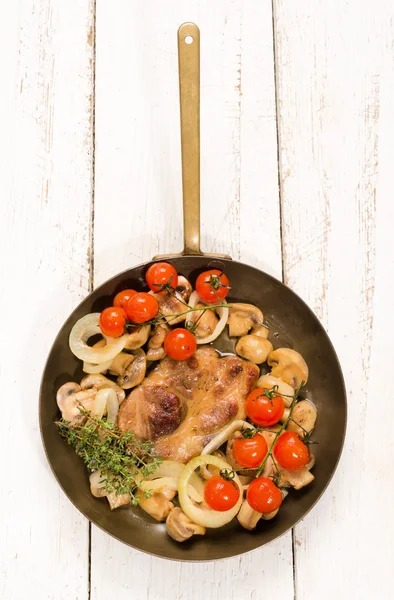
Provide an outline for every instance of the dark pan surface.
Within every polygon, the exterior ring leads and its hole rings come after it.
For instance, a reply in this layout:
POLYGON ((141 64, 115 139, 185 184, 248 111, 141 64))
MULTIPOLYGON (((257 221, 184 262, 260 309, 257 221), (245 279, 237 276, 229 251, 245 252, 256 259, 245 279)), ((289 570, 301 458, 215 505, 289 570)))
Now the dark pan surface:
MULTIPOLYGON (((80 381, 83 375, 80 361, 73 356, 68 347, 68 337, 73 324, 82 316, 93 311, 100 311, 110 304, 115 293, 129 287, 144 290, 144 274, 150 263, 138 266, 114 277, 99 287, 79 305, 63 326, 53 345, 44 371, 40 395, 40 422, 43 442, 50 465, 59 483, 71 501, 89 520, 116 538, 135 548, 159 556, 177 560, 204 561, 234 556, 253 550, 280 536, 301 520, 316 502, 328 484, 334 472, 342 450, 346 425, 346 396, 342 372, 334 349, 324 329, 314 314, 296 294, 276 279, 255 268, 235 261, 199 256, 188 256, 170 259, 178 271, 194 283, 197 275, 208 267, 224 269, 232 284, 230 300, 248 302, 261 307, 270 330, 270 339, 275 347, 287 346, 295 349, 301 353, 309 366, 310 378, 306 387, 306 394, 318 408, 318 421, 313 437, 320 443, 312 448, 316 456, 315 481, 303 490, 291 492, 274 520, 258 523, 256 531, 248 532, 235 521, 224 528, 209 531, 205 536, 198 536, 183 544, 176 543, 167 536, 164 524, 159 524, 138 508, 121 509, 112 513, 105 499, 95 499, 90 492, 87 472, 82 462, 60 437, 54 421, 60 417, 55 398, 58 387, 68 381, 80 381)), ((223 334, 217 347, 223 351, 232 351, 235 343, 223 334)))

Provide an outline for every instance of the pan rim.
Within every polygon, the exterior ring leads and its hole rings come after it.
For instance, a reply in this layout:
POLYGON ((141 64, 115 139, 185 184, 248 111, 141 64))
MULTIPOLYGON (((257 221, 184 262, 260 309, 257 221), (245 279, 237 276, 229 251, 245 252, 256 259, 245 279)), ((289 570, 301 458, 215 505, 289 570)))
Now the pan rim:
POLYGON ((319 494, 304 513, 291 525, 270 540, 259 544, 252 548, 222 557, 202 558, 178 558, 161 554, 145 549, 140 548, 114 534, 88 516, 86 511, 80 508, 65 490, 55 470, 47 447, 43 430, 43 395, 44 375, 54 348, 64 326, 70 318, 82 305, 88 298, 115 279, 124 276, 132 270, 145 269, 151 264, 164 259, 166 255, 162 257, 137 264, 114 275, 107 279, 83 298, 68 316, 52 342, 44 364, 39 390, 38 415, 40 435, 45 454, 51 470, 63 493, 77 510, 92 524, 118 541, 133 549, 158 558, 175 562, 198 563, 226 560, 248 554, 270 544, 285 535, 300 523, 318 503, 327 490, 337 470, 342 456, 347 433, 348 419, 348 406, 346 385, 341 364, 334 346, 328 333, 321 322, 309 306, 298 294, 282 281, 263 270, 251 265, 220 256, 220 257, 208 254, 199 255, 195 254, 171 255, 171 259, 184 258, 202 258, 208 261, 222 261, 242 266, 260 273, 277 284, 286 288, 307 311, 323 330, 330 348, 335 358, 341 385, 343 389, 344 411, 343 428, 339 450, 334 466, 327 480, 319 494))

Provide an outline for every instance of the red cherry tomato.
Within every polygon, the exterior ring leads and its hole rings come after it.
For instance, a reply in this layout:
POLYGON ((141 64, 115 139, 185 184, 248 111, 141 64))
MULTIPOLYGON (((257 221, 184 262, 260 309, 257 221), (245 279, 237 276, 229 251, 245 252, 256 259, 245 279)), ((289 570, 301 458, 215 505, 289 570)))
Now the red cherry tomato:
POLYGON ((176 270, 171 264, 164 262, 159 262, 151 265, 148 269, 145 277, 148 287, 155 292, 159 292, 163 291, 163 286, 169 285, 172 288, 176 288, 178 281, 178 275, 176 270))
POLYGON ((135 290, 129 289, 127 289, 122 291, 117 294, 116 295, 114 299, 114 306, 124 308, 122 309, 126 310, 126 306, 129 299, 137 293, 135 290))
POLYGON ((229 292, 230 286, 229 280, 226 275, 219 270, 214 269, 201 273, 196 280, 196 289, 201 299, 206 303, 212 304, 213 303, 218 303, 226 297, 229 292))
POLYGON ((269 513, 278 509, 282 503, 283 500, 281 492, 278 487, 274 484, 272 480, 264 477, 255 478, 250 484, 246 496, 248 502, 252 509, 260 513, 269 513))
POLYGON ((153 318, 157 315, 159 308, 157 300, 150 294, 143 292, 138 292, 128 300, 126 307, 126 314, 129 320, 133 321, 134 323, 141 324, 153 318))
POLYGON ((104 335, 111 337, 119 337, 125 333, 126 315, 125 311, 119 307, 111 307, 104 309, 100 315, 99 324, 101 330, 104 335))
POLYGON ((214 476, 206 482, 204 490, 204 498, 209 507, 214 510, 223 512, 229 510, 234 507, 238 500, 240 495, 240 491, 237 484, 220 476, 214 476))
POLYGON ((188 330, 181 328, 176 328, 167 334, 164 340, 164 349, 169 357, 175 360, 185 360, 191 357, 195 352, 197 348, 197 342, 195 336, 188 330))
POLYGON ((279 396, 273 396, 271 399, 264 394, 264 390, 262 388, 258 388, 250 393, 246 401, 246 413, 253 423, 263 427, 271 426, 277 423, 283 415, 285 406, 283 398, 279 396))
POLYGON ((259 466, 267 453, 268 449, 267 443, 263 436, 257 433, 253 437, 249 438, 240 437, 235 439, 232 448, 234 458, 237 463, 243 467, 252 468, 259 466))
POLYGON ((285 431, 279 438, 275 444, 273 452, 275 457, 281 466, 289 470, 298 470, 306 466, 310 459, 309 451, 307 445, 303 442, 301 440, 296 433, 289 431, 285 431))

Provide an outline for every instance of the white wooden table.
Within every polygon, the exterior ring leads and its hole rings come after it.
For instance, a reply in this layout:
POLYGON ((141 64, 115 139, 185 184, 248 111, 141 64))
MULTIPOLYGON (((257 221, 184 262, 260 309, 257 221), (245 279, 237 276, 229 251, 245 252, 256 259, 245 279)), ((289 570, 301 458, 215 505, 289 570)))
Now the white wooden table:
POLYGON ((392 337, 394 318, 391 288, 393 275, 394 37, 394 0, 272 0, 219 0, 13 0, 0 5, 0 78, 1 390, 0 597, 4 600, 32 598, 63 600, 222 600, 277 598, 281 600, 392 599, 394 554, 393 481, 394 434, 392 337), (322 500, 292 532, 264 548, 240 558, 204 564, 177 564, 133 551, 90 525, 67 500, 52 476, 43 453, 38 428, 37 395, 44 362, 56 332, 68 314, 91 289, 119 271, 151 258, 156 253, 181 250, 182 228, 176 30, 186 20, 196 21, 201 28, 202 70, 201 76, 202 214, 203 248, 252 263, 284 280, 307 301, 326 327, 342 361, 349 397, 349 423, 344 453, 337 473, 322 500))

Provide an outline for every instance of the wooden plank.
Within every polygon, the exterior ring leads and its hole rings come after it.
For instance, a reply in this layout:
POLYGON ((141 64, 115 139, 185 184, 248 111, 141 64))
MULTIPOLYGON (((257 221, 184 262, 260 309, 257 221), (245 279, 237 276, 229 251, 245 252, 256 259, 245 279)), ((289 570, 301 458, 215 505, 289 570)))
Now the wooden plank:
MULTIPOLYGON (((151 258, 155 253, 179 251, 182 247, 181 189, 176 30, 183 21, 197 21, 201 30, 201 53, 202 245, 205 250, 230 252, 234 258, 251 261, 280 277, 281 270, 271 6, 270 2, 253 3, 237 1, 175 1, 163 3, 158 0, 145 2, 118 0, 110 5, 98 4, 97 23, 95 250, 95 285, 119 271, 151 258), (262 226, 269 236, 261 236, 262 226)), ((137 600, 181 598, 264 598, 274 593, 279 597, 290 598, 293 594, 292 557, 290 534, 263 549, 239 558, 208 564, 171 563, 131 550, 92 527, 92 600, 103 600, 115 594, 118 600, 132 597, 137 600)))
POLYGON ((275 1, 275 17, 280 136, 280 149, 285 281, 308 302, 328 330, 341 359, 349 396, 349 418, 344 454, 338 471, 325 496, 295 531, 296 599, 325 598, 391 598, 394 551, 394 523, 388 516, 394 501, 394 487, 386 479, 391 470, 393 417, 385 356, 388 349, 393 322, 390 281, 393 265, 391 227, 393 217, 392 180, 394 85, 393 81, 394 55, 394 5, 388 0, 374 3, 351 0, 338 4, 324 0, 297 2, 275 1), (378 576, 371 571, 371 555, 379 569, 378 576))
POLYGON ((0 10, 0 75, 2 86, 0 101, 0 173, 1 201, 0 232, 2 243, 0 274, 2 285, 0 290, 2 345, 0 368, 3 393, 2 404, 3 427, 0 443, 3 483, 0 488, 0 503, 2 518, 0 541, 0 597, 11 600, 25 597, 32 593, 41 598, 88 599, 88 523, 64 496, 51 473, 43 451, 39 435, 37 407, 40 379, 49 348, 63 320, 89 290, 89 223, 91 196, 91 135, 92 49, 89 39, 93 18, 91 0, 77 0, 71 3, 60 0, 33 0, 25 2, 3 3, 0 10))

